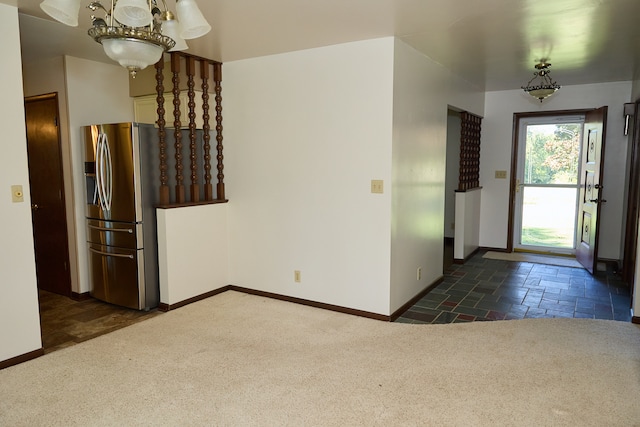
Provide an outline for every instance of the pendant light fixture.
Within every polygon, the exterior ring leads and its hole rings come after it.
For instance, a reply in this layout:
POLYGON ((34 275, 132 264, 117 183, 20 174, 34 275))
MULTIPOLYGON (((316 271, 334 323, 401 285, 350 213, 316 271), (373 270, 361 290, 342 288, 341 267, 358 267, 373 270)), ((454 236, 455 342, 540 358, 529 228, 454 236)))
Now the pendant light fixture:
MULTIPOLYGON (((185 39, 199 38, 212 30, 194 0, 177 0, 176 7, 180 23, 172 12, 168 10, 165 0, 161 0, 162 10, 158 5, 158 0, 111 0, 109 9, 105 7, 98 1, 91 1, 87 6, 93 13, 101 9, 104 13, 104 18, 91 15, 93 25, 88 31, 89 36, 102 45, 107 56, 129 70, 134 79, 137 72, 158 61, 164 52, 184 50, 188 48, 185 39)), ((40 5, 42 10, 57 21, 70 26, 78 26, 78 16, 81 0, 44 0, 40 5)))
POLYGON ((546 98, 554 94, 561 86, 551 79, 550 75, 550 70, 551 64, 546 62, 547 61, 543 60, 535 65, 536 70, 534 73, 534 77, 528 82, 526 86, 522 86, 522 89, 527 93, 535 98, 539 99, 541 103, 546 98))

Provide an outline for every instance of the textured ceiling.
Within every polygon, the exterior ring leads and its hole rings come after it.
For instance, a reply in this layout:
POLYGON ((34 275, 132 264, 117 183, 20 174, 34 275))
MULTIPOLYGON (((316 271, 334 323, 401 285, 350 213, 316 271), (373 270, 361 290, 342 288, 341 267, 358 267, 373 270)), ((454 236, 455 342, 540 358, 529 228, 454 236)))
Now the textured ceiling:
MULTIPOLYGON (((546 57, 552 64, 552 75, 561 85, 580 84, 633 79, 640 59, 640 1, 633 0, 269 0, 198 0, 199 6, 214 29, 203 38, 189 41, 191 53, 225 62, 247 58, 379 37, 396 36, 468 81, 487 90, 517 89, 532 77, 534 63, 546 57)), ((39 9, 40 0, 0 1, 4 3, 17 5, 20 12, 21 38, 24 62, 28 63, 38 58, 66 54, 78 57, 108 62, 101 48, 85 34, 90 22, 90 11, 82 7, 79 27, 71 28, 55 22, 39 9)), ((175 10, 175 0, 166 0, 170 9, 175 10)))

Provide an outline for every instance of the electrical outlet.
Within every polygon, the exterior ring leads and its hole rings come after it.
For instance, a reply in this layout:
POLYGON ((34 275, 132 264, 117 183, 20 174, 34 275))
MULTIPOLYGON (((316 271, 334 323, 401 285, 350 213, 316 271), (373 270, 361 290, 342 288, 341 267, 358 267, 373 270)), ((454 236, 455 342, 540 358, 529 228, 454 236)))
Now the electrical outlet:
POLYGON ((12 197, 12 201, 13 203, 17 203, 24 202, 24 196, 23 189, 22 185, 12 185, 11 188, 12 197))
POLYGON ((383 186, 384 188, 383 180, 371 180, 371 193, 373 193, 382 194, 384 190, 383 186))
POLYGON ((301 281, 301 272, 299 270, 295 270, 294 273, 294 280, 296 283, 300 283, 301 281))
POLYGON ((420 281, 421 279, 422 273, 422 269, 423 268, 419 267, 417 269, 417 280, 420 281))
POLYGON ((507 171, 501 170, 496 170, 495 173, 495 178, 498 179, 506 179, 507 177, 507 171))

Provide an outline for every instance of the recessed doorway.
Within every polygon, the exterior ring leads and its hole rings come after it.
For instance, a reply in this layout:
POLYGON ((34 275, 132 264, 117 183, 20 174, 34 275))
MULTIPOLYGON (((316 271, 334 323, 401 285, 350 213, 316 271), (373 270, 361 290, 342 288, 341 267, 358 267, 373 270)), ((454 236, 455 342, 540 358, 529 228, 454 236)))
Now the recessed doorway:
POLYGON ((576 259, 592 274, 597 270, 597 260, 600 212, 603 202, 603 173, 607 107, 595 109, 576 110, 556 112, 514 113, 514 133, 512 157, 512 176, 510 188, 508 251, 523 250, 553 254, 575 255, 576 259))
POLYGON ((514 235, 513 245, 516 250, 541 251, 562 254, 575 254, 577 218, 576 214, 579 202, 580 170, 580 155, 584 115, 575 116, 529 117, 520 118, 518 140, 518 160, 516 172, 514 235))

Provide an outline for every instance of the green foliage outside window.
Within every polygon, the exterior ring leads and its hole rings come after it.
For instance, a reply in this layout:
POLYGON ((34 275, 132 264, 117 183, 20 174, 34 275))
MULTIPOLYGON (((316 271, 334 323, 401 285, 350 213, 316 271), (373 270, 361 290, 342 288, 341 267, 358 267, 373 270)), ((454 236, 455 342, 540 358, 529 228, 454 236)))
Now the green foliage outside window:
POLYGON ((577 184, 581 134, 582 125, 577 123, 549 125, 528 125, 527 134, 524 178, 525 184, 577 184))

